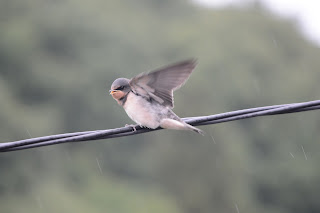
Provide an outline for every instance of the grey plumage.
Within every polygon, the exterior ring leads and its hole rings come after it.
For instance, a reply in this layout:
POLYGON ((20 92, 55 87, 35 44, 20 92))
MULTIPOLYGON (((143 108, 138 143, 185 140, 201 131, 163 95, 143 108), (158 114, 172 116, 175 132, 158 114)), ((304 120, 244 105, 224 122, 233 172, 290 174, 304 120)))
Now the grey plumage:
POLYGON ((194 69, 196 65, 196 60, 192 59, 193 60, 188 60, 153 71, 148 73, 142 73, 135 77, 131 79, 129 83, 133 92, 138 93, 143 96, 147 98, 151 98, 155 100, 164 106, 168 106, 172 109, 174 107, 173 98, 173 91, 181 87, 188 79, 190 75, 194 69))

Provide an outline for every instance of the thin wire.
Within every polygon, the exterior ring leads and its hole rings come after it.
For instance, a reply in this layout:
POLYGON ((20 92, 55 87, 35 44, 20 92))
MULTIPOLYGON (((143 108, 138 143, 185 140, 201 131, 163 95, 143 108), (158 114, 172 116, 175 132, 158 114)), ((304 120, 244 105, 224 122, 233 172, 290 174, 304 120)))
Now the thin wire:
MULTIPOLYGON (((16 141, 10 142, 0 143, 0 152, 6 152, 27 149, 58 144, 72 142, 80 142, 105 139, 128 136, 145 133, 162 129, 163 128, 151 129, 143 128, 137 125, 135 125, 136 131, 133 131, 133 128, 128 126, 126 127, 104 130, 86 131, 82 132, 68 133, 40 137, 16 141)), ((194 126, 207 125, 226 122, 260 116, 266 116, 271 115, 293 113, 320 109, 320 100, 306 102, 278 105, 269 106, 246 109, 206 116, 183 118, 184 121, 194 126)))

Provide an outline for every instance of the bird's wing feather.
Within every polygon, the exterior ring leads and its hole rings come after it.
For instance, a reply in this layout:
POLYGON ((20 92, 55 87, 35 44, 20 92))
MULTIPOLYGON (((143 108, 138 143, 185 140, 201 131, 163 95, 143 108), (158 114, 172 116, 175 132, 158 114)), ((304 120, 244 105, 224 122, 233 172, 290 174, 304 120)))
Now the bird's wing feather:
POLYGON ((196 65, 196 60, 192 59, 184 61, 147 73, 142 73, 135 77, 131 79, 129 83, 133 91, 146 98, 150 98, 165 106, 169 106, 169 107, 173 108, 173 91, 181 87, 187 80, 194 69, 196 65))

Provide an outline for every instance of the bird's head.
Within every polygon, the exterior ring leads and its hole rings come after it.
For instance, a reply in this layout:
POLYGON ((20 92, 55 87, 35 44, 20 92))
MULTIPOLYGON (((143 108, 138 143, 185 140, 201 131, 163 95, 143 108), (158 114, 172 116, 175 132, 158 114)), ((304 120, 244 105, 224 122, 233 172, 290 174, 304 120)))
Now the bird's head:
POLYGON ((131 80, 124 78, 118 78, 113 82, 111 86, 111 90, 109 90, 110 93, 114 99, 118 101, 122 99, 131 89, 130 88, 129 81, 131 80))

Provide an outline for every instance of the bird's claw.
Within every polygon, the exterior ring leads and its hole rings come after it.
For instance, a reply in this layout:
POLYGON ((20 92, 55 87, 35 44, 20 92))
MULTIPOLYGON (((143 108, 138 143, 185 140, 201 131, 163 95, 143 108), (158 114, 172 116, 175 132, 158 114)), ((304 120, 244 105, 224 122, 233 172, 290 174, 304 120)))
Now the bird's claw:
POLYGON ((134 130, 132 131, 135 132, 137 131, 135 125, 133 124, 126 124, 125 127, 130 127, 134 130))

